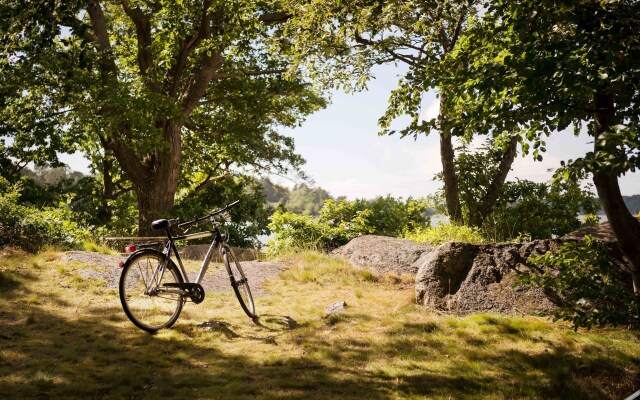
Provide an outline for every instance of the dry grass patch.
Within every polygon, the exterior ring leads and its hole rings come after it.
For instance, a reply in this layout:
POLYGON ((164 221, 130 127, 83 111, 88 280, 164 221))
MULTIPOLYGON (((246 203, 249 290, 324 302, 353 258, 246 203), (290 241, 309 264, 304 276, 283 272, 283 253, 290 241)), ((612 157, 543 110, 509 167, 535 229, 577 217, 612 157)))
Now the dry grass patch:
MULTIPOLYGON (((413 304, 413 288, 407 278, 395 276, 380 277, 351 268, 346 262, 315 253, 306 253, 288 258, 291 266, 267 283, 268 294, 255 299, 260 319, 254 324, 242 312, 232 292, 208 292, 202 305, 187 304, 175 327, 152 336, 135 328, 123 315, 116 291, 103 289, 101 282, 78 280, 78 266, 61 263, 59 253, 48 251, 34 257, 21 253, 0 255, 0 389, 4 398, 124 398, 309 399, 540 398, 622 398, 639 387, 640 346, 638 333, 617 328, 578 332, 536 317, 509 317, 493 315, 441 317, 413 304), (323 318, 327 305, 342 299, 348 304, 347 311, 332 318, 323 318)), ((187 269, 196 270, 199 264, 193 262, 187 269)))

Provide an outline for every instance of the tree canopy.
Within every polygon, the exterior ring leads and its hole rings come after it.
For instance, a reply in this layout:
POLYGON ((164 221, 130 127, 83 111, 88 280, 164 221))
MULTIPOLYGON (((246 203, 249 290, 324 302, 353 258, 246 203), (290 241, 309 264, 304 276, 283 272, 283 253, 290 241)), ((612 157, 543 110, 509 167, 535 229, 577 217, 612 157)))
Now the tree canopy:
POLYGON ((245 168, 283 171, 301 165, 302 159, 294 153, 292 140, 277 133, 275 125, 293 126, 325 103, 317 90, 293 71, 285 78, 290 59, 279 22, 287 18, 267 2, 188 1, 184 2, 109 1, 28 3, 6 0, 0 9, 2 38, 0 61, 0 79, 3 95, 1 135, 6 138, 2 150, 18 170, 26 160, 52 164, 57 162, 56 152, 80 149, 91 155, 94 167, 105 179, 105 187, 130 185, 137 197, 140 231, 147 231, 149 221, 170 210, 180 185, 190 192, 232 171, 245 168))

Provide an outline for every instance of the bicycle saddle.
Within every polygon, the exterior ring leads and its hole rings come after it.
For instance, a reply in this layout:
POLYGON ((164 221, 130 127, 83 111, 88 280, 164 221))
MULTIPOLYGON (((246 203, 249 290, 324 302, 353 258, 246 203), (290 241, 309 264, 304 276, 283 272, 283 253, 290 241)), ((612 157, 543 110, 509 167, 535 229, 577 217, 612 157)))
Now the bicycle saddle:
POLYGON ((171 222, 169 220, 165 219, 159 219, 161 220, 156 220, 151 223, 152 228, 156 229, 160 229, 167 228, 171 226, 171 222))

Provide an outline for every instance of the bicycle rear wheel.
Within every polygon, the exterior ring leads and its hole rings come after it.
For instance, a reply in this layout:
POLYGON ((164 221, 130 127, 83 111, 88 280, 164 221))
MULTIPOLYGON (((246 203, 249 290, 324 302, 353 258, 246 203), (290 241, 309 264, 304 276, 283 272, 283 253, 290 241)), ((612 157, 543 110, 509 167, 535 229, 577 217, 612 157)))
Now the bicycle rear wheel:
POLYGON ((255 307, 248 281, 240 264, 231 249, 227 245, 222 249, 223 261, 229 275, 232 286, 240 304, 245 313, 251 318, 256 318, 255 307))
POLYGON ((182 294, 158 292, 145 293, 149 287, 154 288, 169 283, 182 283, 183 279, 175 264, 169 259, 161 283, 159 274, 154 278, 154 274, 157 268, 165 262, 166 258, 162 253, 149 249, 137 253, 127 260, 123 268, 119 283, 120 298, 124 311, 130 320, 139 328, 149 332, 155 332, 160 329, 172 326, 178 318, 184 304, 184 300, 182 294), (150 285, 152 278, 154 282, 150 285))

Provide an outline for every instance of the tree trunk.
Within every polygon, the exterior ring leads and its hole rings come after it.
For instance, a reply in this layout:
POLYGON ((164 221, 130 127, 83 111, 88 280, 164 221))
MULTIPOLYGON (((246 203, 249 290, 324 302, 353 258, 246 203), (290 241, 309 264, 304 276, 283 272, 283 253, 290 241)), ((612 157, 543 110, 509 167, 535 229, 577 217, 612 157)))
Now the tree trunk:
POLYGON ((145 235, 154 236, 155 233, 150 224, 154 219, 167 218, 174 205, 174 197, 177 190, 180 172, 181 150, 181 124, 166 122, 164 132, 164 138, 166 145, 152 153, 146 155, 142 160, 130 149, 114 138, 106 142, 122 168, 132 182, 137 198, 139 215, 138 222, 138 235, 145 235))
POLYGON ((155 236, 162 235, 162 232, 155 232, 151 226, 151 222, 157 219, 168 218, 168 214, 173 207, 174 203, 175 190, 171 191, 161 184, 154 184, 149 181, 149 185, 136 185, 135 190, 137 197, 137 203, 139 212, 138 225, 138 236, 155 236))
POLYGON ((517 137, 512 137, 508 147, 503 155, 497 170, 485 194, 474 210, 470 210, 469 225, 479 227, 483 225, 485 218, 493 213, 496 203, 501 192, 516 155, 518 142, 517 137))
POLYGON ((159 150, 150 158, 145 179, 135 184, 139 212, 138 225, 138 235, 154 236, 154 231, 151 227, 151 222, 156 219, 167 218, 174 205, 174 201, 180 175, 181 147, 181 124, 167 123, 164 136, 169 145, 167 150, 159 150))
MULTIPOLYGON (((629 211, 624 203, 618 183, 618 179, 616 174, 599 171, 594 173, 594 182, 602 206, 621 249, 623 253, 631 264, 634 293, 640 293, 640 223, 629 211)), ((595 153, 606 151, 598 142, 598 137, 610 127, 615 116, 615 112, 613 96, 608 94, 599 93, 595 95, 594 102, 596 112, 595 116, 596 128, 594 144, 595 153)))
POLYGON ((441 160, 443 168, 443 175, 444 189, 447 211, 450 221, 455 224, 459 224, 463 223, 461 206, 459 198, 459 191, 457 182, 457 178, 454 166, 454 151, 452 141, 451 133, 444 128, 443 124, 445 116, 444 111, 446 106, 443 93, 441 94, 440 103, 440 110, 438 118, 440 121, 440 148, 441 160))

